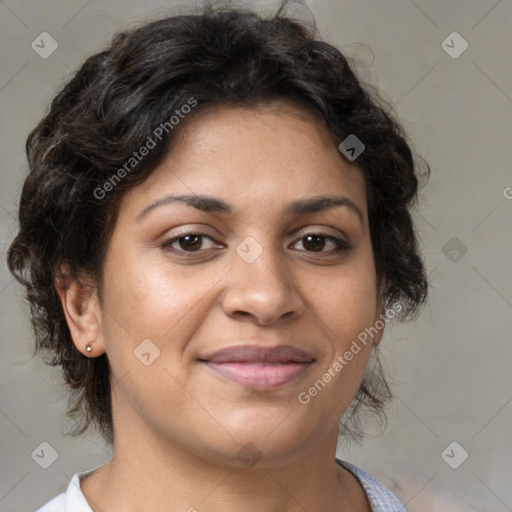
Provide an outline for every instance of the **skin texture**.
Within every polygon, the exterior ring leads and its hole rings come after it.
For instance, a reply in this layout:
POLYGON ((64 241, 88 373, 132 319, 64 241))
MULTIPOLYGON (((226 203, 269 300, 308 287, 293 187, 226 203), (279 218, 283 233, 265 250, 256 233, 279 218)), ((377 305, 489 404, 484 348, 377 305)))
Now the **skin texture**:
POLYGON ((138 510, 197 511, 370 511, 366 496, 354 476, 334 463, 340 419, 357 393, 373 343, 380 342, 382 330, 305 406, 296 396, 313 385, 366 327, 374 325, 384 311, 377 284, 368 223, 365 182, 361 170, 341 160, 335 140, 325 126, 305 109, 281 99, 262 107, 240 108, 223 107, 195 117, 181 127, 166 158, 143 184, 131 190, 124 198, 106 256, 102 303, 91 279, 84 288, 75 282, 59 293, 76 348, 89 358, 107 352, 111 367, 114 428, 114 455, 110 462, 82 481, 82 488, 93 510, 124 512, 138 510), (240 342, 268 346, 289 344, 311 352, 316 360, 304 375, 279 387, 264 391, 251 390, 210 372, 197 358, 240 342), (179 201, 156 207, 137 221, 138 214, 151 202, 170 194, 208 194, 231 204, 232 214, 202 212, 179 201), (326 194, 342 194, 356 204, 363 214, 363 221, 348 207, 340 206, 300 216, 283 215, 291 201, 326 194), (303 237, 319 231, 350 243, 351 249, 334 255, 335 244, 324 238, 317 249, 303 237), (144 339, 151 339, 161 354, 147 367, 133 353, 144 339), (249 264, 236 251, 250 235, 263 252, 249 264), (190 233, 205 233, 187 252, 186 241, 172 243, 175 251, 161 245, 167 240, 190 233), (242 448, 262 457, 249 467, 237 457, 242 448), (92 352, 85 352, 86 343, 92 343, 92 352))

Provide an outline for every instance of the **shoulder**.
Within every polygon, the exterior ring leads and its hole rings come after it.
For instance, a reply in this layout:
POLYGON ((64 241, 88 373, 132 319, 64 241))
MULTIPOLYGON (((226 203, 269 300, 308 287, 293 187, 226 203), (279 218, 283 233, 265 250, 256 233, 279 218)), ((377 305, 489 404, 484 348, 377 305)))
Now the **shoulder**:
POLYGON ((395 466, 390 462, 386 465, 381 466, 372 473, 399 497, 406 504, 409 512, 439 511, 448 512, 476 512, 481 509, 481 505, 475 501, 467 489, 463 494, 459 489, 453 489, 439 479, 427 485, 430 477, 417 473, 413 470, 395 466))
POLYGON ((94 470, 82 473, 75 474, 72 478, 65 493, 60 494, 37 510, 36 512, 92 512, 92 511, 80 488, 80 479, 94 470))
POLYGON ((347 462, 336 459, 338 463, 353 473, 355 477, 359 480, 367 496, 372 508, 372 512, 408 512, 404 506, 394 494, 377 479, 365 471, 347 462))
POLYGON ((379 480, 365 471, 349 463, 336 459, 341 465, 351 471, 360 481, 372 506, 372 512, 417 512, 432 511, 455 512, 476 512, 478 509, 466 502, 466 500, 452 494, 449 490, 431 485, 424 491, 411 497, 407 495, 409 489, 421 489, 425 487, 425 481, 410 472, 388 468, 394 477, 390 478, 382 469, 375 473, 382 481, 386 482, 387 487, 379 480), (391 488, 403 501, 407 500, 407 509, 390 489, 391 488))
POLYGON ((65 512, 66 508, 66 497, 64 492, 54 498, 50 501, 37 510, 36 512, 65 512))

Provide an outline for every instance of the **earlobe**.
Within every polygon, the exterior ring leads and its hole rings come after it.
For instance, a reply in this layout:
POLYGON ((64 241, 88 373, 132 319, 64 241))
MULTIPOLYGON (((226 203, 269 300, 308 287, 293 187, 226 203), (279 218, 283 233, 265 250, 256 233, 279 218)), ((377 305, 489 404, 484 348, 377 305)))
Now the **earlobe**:
POLYGON ((61 302, 66 320, 75 346, 81 353, 88 357, 97 357, 105 352, 101 327, 101 312, 95 283, 92 278, 82 275, 76 279, 71 278, 67 266, 61 266, 61 272, 55 280, 55 286, 61 302))

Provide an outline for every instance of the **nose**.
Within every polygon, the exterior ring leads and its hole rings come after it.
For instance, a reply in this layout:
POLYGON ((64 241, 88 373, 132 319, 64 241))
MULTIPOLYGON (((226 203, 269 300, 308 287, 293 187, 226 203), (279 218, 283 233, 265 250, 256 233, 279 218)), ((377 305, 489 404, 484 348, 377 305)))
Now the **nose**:
POLYGON ((282 318, 291 318, 300 315, 306 306, 298 292, 298 282, 283 255, 266 248, 253 262, 248 262, 238 254, 234 255, 233 267, 226 277, 226 287, 222 295, 221 304, 226 315, 237 320, 248 321, 262 325, 270 325, 282 318))

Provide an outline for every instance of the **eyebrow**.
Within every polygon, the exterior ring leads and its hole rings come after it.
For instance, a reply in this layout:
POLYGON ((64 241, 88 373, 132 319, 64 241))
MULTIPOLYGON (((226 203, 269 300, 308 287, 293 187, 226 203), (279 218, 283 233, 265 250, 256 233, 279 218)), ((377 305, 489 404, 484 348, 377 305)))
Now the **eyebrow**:
MULTIPOLYGON (((211 213, 231 214, 233 210, 230 204, 221 199, 215 197, 204 195, 179 195, 169 194, 152 202, 148 205, 137 215, 136 220, 138 222, 151 211, 160 206, 176 202, 180 202, 186 204, 204 212, 211 213)), ((289 204, 284 215, 304 215, 329 209, 334 207, 341 206, 347 207, 351 211, 356 214, 362 224, 364 224, 364 216, 362 211, 355 203, 345 196, 341 195, 322 195, 318 196, 296 200, 289 204)))

